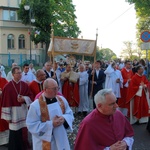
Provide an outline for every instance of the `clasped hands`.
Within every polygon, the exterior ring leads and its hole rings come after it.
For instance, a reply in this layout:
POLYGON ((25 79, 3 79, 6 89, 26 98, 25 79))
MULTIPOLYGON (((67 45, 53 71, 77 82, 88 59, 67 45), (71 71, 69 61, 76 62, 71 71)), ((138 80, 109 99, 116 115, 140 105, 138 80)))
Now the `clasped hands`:
POLYGON ((60 116, 55 116, 53 119, 53 126, 56 127, 57 127, 63 124, 65 120, 64 117, 60 116))
POLYGON ((18 102, 23 103, 25 102, 24 96, 20 95, 19 94, 17 98, 18 102))
POLYGON ((126 150, 127 149, 127 145, 125 141, 119 141, 110 146, 110 150, 126 150))
POLYGON ((140 85, 144 88, 148 87, 143 83, 145 82, 141 82, 140 85))

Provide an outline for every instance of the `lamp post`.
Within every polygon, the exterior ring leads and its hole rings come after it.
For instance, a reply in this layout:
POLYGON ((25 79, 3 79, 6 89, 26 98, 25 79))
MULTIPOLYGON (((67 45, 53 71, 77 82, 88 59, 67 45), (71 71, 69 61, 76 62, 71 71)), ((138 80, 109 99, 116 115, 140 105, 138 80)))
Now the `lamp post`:
POLYGON ((30 37, 29 35, 30 47, 30 64, 32 62, 32 58, 31 47, 31 23, 34 23, 35 21, 35 19, 31 17, 31 9, 30 5, 24 5, 24 9, 27 11, 29 11, 29 21, 30 19, 29 23, 30 27, 29 26, 30 37))

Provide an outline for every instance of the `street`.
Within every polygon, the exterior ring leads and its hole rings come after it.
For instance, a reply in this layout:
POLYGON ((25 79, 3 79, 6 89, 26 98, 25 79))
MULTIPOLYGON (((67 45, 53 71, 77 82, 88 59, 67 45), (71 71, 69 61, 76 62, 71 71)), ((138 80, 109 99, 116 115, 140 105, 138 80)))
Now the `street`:
MULTIPOLYGON (((146 124, 143 124, 139 125, 133 125, 135 135, 134 137, 134 141, 133 150, 150 150, 150 134, 146 129, 146 124)), ((81 120, 81 118, 80 117, 76 117, 74 125, 74 132, 69 135, 69 137, 71 148, 73 150, 74 141, 75 139, 75 134, 76 136, 78 126, 81 120)), ((3 146, 0 146, 0 150, 7 150, 7 148, 3 146)))

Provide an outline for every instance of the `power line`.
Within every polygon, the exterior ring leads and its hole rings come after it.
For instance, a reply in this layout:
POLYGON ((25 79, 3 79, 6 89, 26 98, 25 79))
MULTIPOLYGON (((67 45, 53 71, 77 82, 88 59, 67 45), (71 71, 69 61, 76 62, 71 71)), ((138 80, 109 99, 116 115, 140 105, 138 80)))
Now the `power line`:
POLYGON ((133 5, 126 10, 120 15, 108 24, 104 27, 107 27, 113 23, 117 20, 122 16, 134 6, 134 4, 131 4, 133 5))

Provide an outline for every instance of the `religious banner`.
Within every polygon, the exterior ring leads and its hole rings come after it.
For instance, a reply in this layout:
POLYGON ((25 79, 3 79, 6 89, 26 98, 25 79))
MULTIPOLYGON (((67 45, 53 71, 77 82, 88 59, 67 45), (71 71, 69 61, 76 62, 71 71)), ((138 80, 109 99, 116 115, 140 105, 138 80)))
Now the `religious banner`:
POLYGON ((86 55, 93 56, 95 55, 94 51, 95 53, 96 40, 77 39, 73 38, 56 37, 53 37, 51 40, 50 46, 49 47, 48 54, 56 55, 59 54, 71 54, 86 55))

